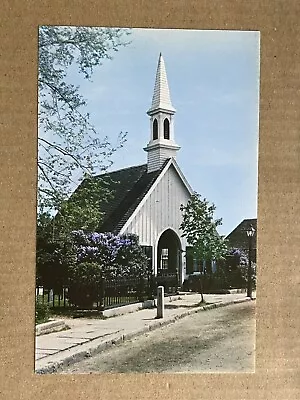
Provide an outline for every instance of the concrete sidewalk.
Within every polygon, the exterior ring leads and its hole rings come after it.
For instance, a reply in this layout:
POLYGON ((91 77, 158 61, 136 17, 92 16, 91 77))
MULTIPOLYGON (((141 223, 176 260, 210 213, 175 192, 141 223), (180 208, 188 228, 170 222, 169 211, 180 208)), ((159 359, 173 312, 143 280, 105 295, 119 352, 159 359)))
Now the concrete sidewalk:
POLYGON ((68 330, 35 337, 36 341, 35 369, 37 373, 50 373, 59 372, 60 368, 82 360, 95 354, 124 340, 129 339, 147 332, 172 323, 179 319, 196 312, 209 309, 250 300, 245 293, 239 293, 235 294, 215 295, 209 294, 205 294, 205 300, 208 304, 203 306, 199 306, 200 294, 182 294, 179 299, 168 302, 165 306, 165 314, 163 319, 156 319, 156 308, 149 309, 145 309, 119 316, 105 319, 92 319, 88 318, 72 319, 65 319, 66 324, 71 328, 68 330))

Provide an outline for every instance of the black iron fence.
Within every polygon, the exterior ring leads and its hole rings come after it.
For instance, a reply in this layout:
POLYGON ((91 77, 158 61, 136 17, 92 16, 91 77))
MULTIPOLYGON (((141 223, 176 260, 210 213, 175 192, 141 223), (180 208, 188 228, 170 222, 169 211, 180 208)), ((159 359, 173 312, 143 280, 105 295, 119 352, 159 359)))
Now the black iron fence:
POLYGON ((37 288, 36 286, 36 300, 41 303, 43 304, 47 304, 51 307, 66 307, 70 306, 70 305, 68 297, 68 292, 69 288, 68 287, 64 287, 54 292, 53 289, 46 288, 42 286, 38 286, 37 288))
POLYGON ((164 289, 166 294, 171 293, 177 293, 179 284, 178 280, 178 276, 176 272, 166 272, 162 270, 158 270, 158 275, 154 278, 156 285, 154 286, 164 286, 164 289))
POLYGON ((147 278, 122 278, 111 280, 107 280, 103 279, 100 285, 93 287, 64 287, 58 290, 51 289, 40 286, 36 288, 36 298, 40 303, 47 304, 52 308, 68 308, 91 309, 98 309, 102 310, 114 307, 143 301, 149 299, 153 299, 156 294, 157 286, 164 286, 166 295, 177 293, 178 289, 178 280, 176 274, 166 274, 158 276, 151 275, 147 278))
POLYGON ((129 278, 125 279, 116 279, 103 282, 104 286, 102 290, 103 290, 103 297, 102 302, 103 304, 103 308, 108 308, 120 305, 123 305, 143 301, 147 298, 147 293, 148 281, 144 279, 129 278))

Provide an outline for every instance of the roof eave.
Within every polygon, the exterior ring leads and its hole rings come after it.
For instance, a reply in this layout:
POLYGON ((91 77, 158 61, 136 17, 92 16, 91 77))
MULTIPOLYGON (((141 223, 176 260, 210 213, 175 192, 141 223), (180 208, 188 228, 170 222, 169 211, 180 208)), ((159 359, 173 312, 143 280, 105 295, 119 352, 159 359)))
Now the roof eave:
POLYGON ((128 219, 120 230, 120 234, 124 233, 127 228, 147 200, 150 195, 162 178, 171 165, 173 165, 173 166, 181 179, 182 182, 191 196, 194 192, 190 185, 189 185, 187 181, 176 162, 173 158, 170 158, 169 160, 163 168, 158 176, 141 201, 128 219))
POLYGON ((147 112, 148 115, 151 116, 159 112, 161 112, 174 115, 176 113, 176 109, 173 107, 167 106, 169 107, 158 106, 154 106, 156 107, 151 107, 147 112))

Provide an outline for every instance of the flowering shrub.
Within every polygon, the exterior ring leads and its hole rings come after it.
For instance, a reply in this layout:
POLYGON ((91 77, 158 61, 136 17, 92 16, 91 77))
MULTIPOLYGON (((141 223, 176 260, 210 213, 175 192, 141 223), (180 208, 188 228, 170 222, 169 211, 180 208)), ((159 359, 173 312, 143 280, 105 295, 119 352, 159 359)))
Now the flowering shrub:
MULTIPOLYGON (((244 250, 237 248, 231 248, 228 253, 226 259, 226 269, 225 274, 230 287, 246 287, 247 283, 248 275, 248 265, 249 261, 248 256, 244 250)), ((256 267, 254 263, 252 263, 251 268, 252 285, 255 287, 256 281, 256 267)))
POLYGON ((235 264, 240 266, 244 266, 248 265, 248 257, 244 251, 240 249, 236 248, 231 248, 228 253, 228 256, 230 256, 234 258, 235 260, 235 264))
POLYGON ((76 260, 69 268, 69 298, 72 303, 78 306, 91 308, 94 303, 99 300, 100 290, 102 283, 102 277, 106 280, 112 280, 116 278, 136 277, 141 278, 147 275, 147 259, 138 243, 138 237, 132 234, 120 235, 115 235, 111 233, 101 233, 95 232, 89 233, 80 230, 72 232, 73 244, 73 248, 76 260))
POLYGON ((112 233, 97 233, 99 232, 86 233, 80 230, 72 232, 74 241, 77 260, 77 263, 96 263, 101 266, 102 271, 105 277, 111 279, 119 277, 134 276, 146 276, 147 259, 138 243, 138 237, 132 234, 116 235, 112 233))

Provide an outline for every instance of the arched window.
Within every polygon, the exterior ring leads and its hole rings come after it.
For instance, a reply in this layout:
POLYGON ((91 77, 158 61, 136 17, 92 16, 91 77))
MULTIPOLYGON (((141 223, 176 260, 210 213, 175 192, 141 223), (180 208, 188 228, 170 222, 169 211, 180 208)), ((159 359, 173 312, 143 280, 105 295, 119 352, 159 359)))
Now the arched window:
POLYGON ((166 117, 164 121, 164 139, 170 139, 170 128, 169 121, 166 117))
POLYGON ((158 124, 157 119, 154 119, 153 124, 153 140, 159 139, 158 138, 158 124))

